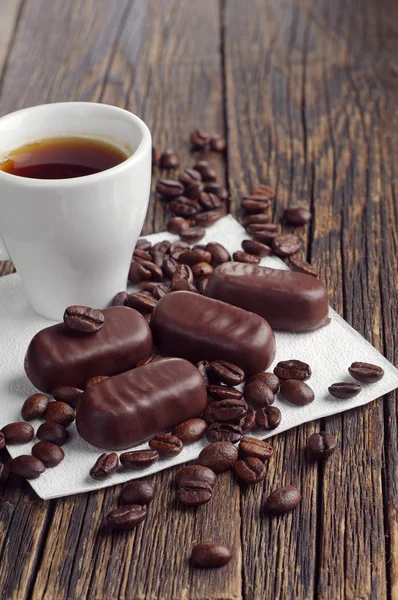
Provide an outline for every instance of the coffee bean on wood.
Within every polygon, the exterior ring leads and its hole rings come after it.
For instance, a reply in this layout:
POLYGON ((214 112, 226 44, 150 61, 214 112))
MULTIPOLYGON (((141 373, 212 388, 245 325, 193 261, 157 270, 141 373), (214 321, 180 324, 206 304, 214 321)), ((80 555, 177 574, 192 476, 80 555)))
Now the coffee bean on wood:
POLYGON ((278 488, 271 493, 267 498, 264 505, 264 510, 271 514, 280 514, 292 511, 297 507, 301 500, 301 495, 298 489, 293 486, 289 485, 278 488))
POLYGON ((219 568, 227 564, 231 558, 231 553, 228 547, 223 544, 211 542, 203 542, 193 547, 191 557, 191 562, 194 566, 202 568, 219 568))
POLYGON ((321 432, 310 435, 308 439, 307 446, 307 450, 310 458, 315 459, 323 459, 327 458, 333 454, 336 448, 336 441, 333 435, 329 432, 321 431, 321 432))
POLYGON ((253 457, 259 459, 264 462, 270 460, 273 454, 273 450, 271 445, 265 440, 260 440, 256 438, 249 436, 244 436, 241 440, 239 446, 239 451, 240 455, 246 458, 249 457, 253 457))
POLYGON ((199 463, 203 466, 205 466, 211 469, 216 473, 220 473, 228 469, 234 465, 238 458, 238 449, 230 442, 215 442, 204 448, 201 452, 198 459, 199 463))
POLYGON ((242 460, 238 460, 234 466, 234 470, 238 478, 244 483, 248 485, 254 485, 259 483, 265 479, 266 472, 266 468, 264 464, 260 459, 253 457, 249 457, 242 460))
POLYGON ((273 187, 263 184, 256 184, 258 185, 252 187, 250 191, 251 195, 262 195, 270 199, 274 198, 276 194, 275 190, 273 187))
POLYGON ((312 217, 311 213, 306 209, 302 207, 295 206, 291 207, 285 209, 283 213, 283 220, 288 224, 294 226, 301 226, 306 224, 310 222, 312 217))
POLYGON ((224 152, 226 148, 227 144, 226 140, 223 136, 217 135, 213 136, 210 140, 210 148, 215 152, 224 152))
POLYGON ((147 507, 144 505, 136 505, 124 505, 111 511, 106 518, 109 526, 116 530, 128 530, 136 527, 145 520, 147 513, 147 507))
POLYGON ((210 167, 208 162, 206 161, 199 161, 192 167, 196 170, 201 174, 203 180, 206 181, 215 181, 216 179, 216 174, 215 170, 210 167))
POLYGON ((211 137, 208 133, 204 131, 199 129, 196 129, 191 132, 190 137, 190 141, 194 149, 201 150, 205 148, 205 146, 209 144, 211 137))
POLYGON ((201 174, 197 170, 190 168, 186 168, 185 170, 180 173, 178 178, 181 183, 185 186, 187 186, 195 182, 199 182, 203 179, 202 178, 201 174))
POLYGON ((305 261, 303 261, 294 256, 289 258, 289 266, 293 271, 308 275, 315 277, 318 277, 318 273, 316 269, 312 265, 305 261))
POLYGON ((214 488, 216 481, 216 476, 215 472, 211 469, 207 467, 200 465, 186 465, 178 470, 176 475, 175 482, 176 486, 179 487, 183 481, 187 480, 190 481, 201 481, 210 484, 211 488, 214 488))
POLYGON ((271 218, 269 214, 261 213, 257 213, 259 214, 254 214, 250 215, 250 214, 244 216, 243 221, 243 223, 245 227, 252 224, 267 224, 270 222, 271 218))
POLYGON ((181 480, 177 490, 177 499, 183 504, 190 506, 197 506, 209 502, 212 496, 212 488, 210 484, 206 482, 197 480, 181 480))
POLYGON ((297 253, 301 247, 301 241, 296 235, 292 234, 279 234, 272 238, 272 249, 275 254, 280 257, 287 257, 297 253))
MULTIPOLYGON (((170 202, 169 207, 170 211, 175 214, 184 217, 190 217, 195 215, 199 212, 200 208, 199 204, 197 200, 180 195, 170 202)), ((182 234, 186 235, 186 233, 190 231, 190 229, 179 231, 180 237, 182 234)))
POLYGON ((146 505, 150 503, 154 497, 155 493, 154 487, 147 481, 133 481, 124 486, 124 487, 119 498, 119 504, 122 505, 132 505, 130 504, 146 505))

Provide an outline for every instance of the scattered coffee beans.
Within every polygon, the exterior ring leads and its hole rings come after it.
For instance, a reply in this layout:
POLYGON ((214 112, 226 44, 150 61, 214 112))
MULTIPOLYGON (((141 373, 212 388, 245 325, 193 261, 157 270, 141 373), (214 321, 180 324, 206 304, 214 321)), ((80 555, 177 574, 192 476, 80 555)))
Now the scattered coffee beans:
POLYGON ((124 486, 124 487, 119 498, 119 504, 124 505, 132 505, 136 504, 141 505, 146 505, 150 503, 154 497, 155 493, 155 489, 149 482, 145 481, 133 481, 124 486))
POLYGON ((234 444, 238 442, 241 438, 242 434, 242 429, 240 425, 229 423, 212 423, 209 427, 206 432, 206 438, 211 442, 230 442, 234 444))
POLYGON ((125 452, 120 454, 119 458, 121 463, 125 468, 133 470, 138 469, 144 469, 150 466, 159 460, 160 456, 158 451, 153 449, 149 450, 140 450, 125 452))
POLYGON ((241 418, 247 414, 247 407, 246 403, 243 399, 239 400, 233 399, 226 399, 224 400, 216 401, 207 405, 203 413, 203 418, 209 423, 218 422, 239 423, 241 418))
POLYGON ((28 421, 42 417, 45 412, 49 402, 49 398, 46 394, 40 393, 35 393, 28 397, 25 401, 22 407, 21 411, 21 415, 24 420, 28 421))
POLYGON ((226 148, 227 143, 225 138, 219 135, 215 135, 217 136, 213 136, 210 140, 210 148, 215 152, 224 152, 226 148))
MULTIPOLYGON (((171 212, 182 217, 191 217, 195 215, 199 212, 200 208, 199 203, 194 199, 183 196, 179 196, 172 200, 169 205, 169 208, 171 212)), ((186 234, 191 230, 189 229, 180 231, 179 235, 186 234)), ((188 238, 187 241, 191 241, 188 238)))
POLYGON ((270 460, 273 454, 273 450, 271 445, 265 440, 259 440, 256 438, 248 436, 244 436, 241 440, 239 446, 239 454, 245 458, 252 457, 256 458, 264 462, 270 460))
POLYGON ((149 254, 149 252, 144 251, 140 249, 135 249, 133 253, 133 257, 138 261, 136 262, 140 262, 140 260, 147 261, 151 261, 152 259, 151 254, 149 254))
POLYGON ((69 434, 66 428, 60 424, 55 422, 43 422, 39 427, 36 434, 38 439, 43 442, 49 442, 61 446, 66 443, 69 438, 69 434))
POLYGON ((146 239, 143 238, 138 240, 135 247, 138 249, 141 249, 146 251, 150 249, 152 245, 150 241, 146 239))
POLYGON ((308 439, 307 446, 307 450, 310 458, 315 459, 323 459, 327 458, 332 454, 333 454, 336 448, 336 441, 333 435, 328 432, 322 431, 321 432, 310 435, 308 439))
POLYGON ((193 168, 201 174, 203 180, 206 181, 215 181, 216 179, 216 174, 215 170, 210 167, 207 161, 200 161, 195 164, 193 168))
POLYGON ((65 310, 64 317, 64 323, 71 329, 83 333, 96 333, 103 327, 104 321, 104 316, 102 312, 96 309, 82 306, 70 306, 65 310))
POLYGON ((301 501, 301 495, 299 491, 296 487, 288 485, 288 486, 281 487, 273 491, 266 499, 264 506, 265 511, 271 514, 277 514, 289 512, 295 509, 301 501))
POLYGON ((245 374, 243 370, 237 366, 227 361, 221 360, 211 362, 211 368, 214 374, 215 379, 219 382, 227 385, 228 386, 234 386, 238 385, 243 382, 245 378, 245 374))
POLYGON ((380 367, 376 365, 371 364, 362 362, 354 362, 349 368, 348 370, 351 376, 358 381, 365 383, 374 383, 380 380, 384 375, 384 370, 380 367))
POLYGON ((316 269, 312 265, 305 261, 302 261, 295 257, 290 257, 289 264, 291 270, 301 273, 309 275, 314 277, 318 277, 318 273, 316 269))
POLYGON ((221 200, 225 202, 229 197, 229 193, 227 189, 219 184, 214 182, 209 182, 205 184, 204 185, 204 191, 209 193, 216 194, 220 199, 221 200))
POLYGON ((207 286, 209 279, 209 277, 198 277, 195 282, 197 290, 200 294, 205 295, 207 286))
POLYGON ((202 568, 218 568, 227 564, 231 558, 231 553, 228 547, 223 544, 211 542, 203 542, 193 547, 191 557, 191 562, 194 566, 202 568))
POLYGON ((188 265, 184 265, 178 264, 176 268, 172 278, 171 289, 176 292, 176 286, 183 280, 193 285, 193 274, 191 269, 188 265))
POLYGON ((288 379, 295 379, 299 380, 304 381, 308 380, 311 376, 311 370, 310 366, 306 363, 298 360, 288 360, 279 362, 274 369, 274 373, 278 378, 283 380, 288 379))
POLYGON ((159 161, 159 166, 162 168, 167 169, 176 168, 179 166, 180 162, 179 155, 178 153, 173 151, 174 150, 167 149, 166 151, 161 154, 159 161))
POLYGON ((128 530, 136 527, 145 520, 147 513, 147 509, 146 505, 139 505, 133 504, 131 505, 124 505, 111 511, 106 517, 108 525, 117 530, 128 530))
POLYGON ((184 189, 183 184, 179 181, 174 180, 170 179, 160 179, 157 183, 156 187, 156 191, 160 194, 166 198, 171 198, 183 195, 184 189))
POLYGON ((118 466, 118 455, 115 453, 104 453, 99 456, 93 467, 91 468, 90 473, 91 478, 98 480, 102 480, 106 479, 115 473, 116 473, 118 466))
POLYGON ((242 243, 242 247, 245 253, 249 255, 254 255, 260 258, 267 256, 271 253, 271 248, 268 246, 254 240, 244 240, 242 243))
POLYGON ((236 474, 239 479, 244 483, 250 485, 254 485, 259 483, 265 479, 266 472, 266 468, 264 464, 260 459, 253 457, 249 457, 243 460, 239 460, 235 463, 234 468, 236 474))
POLYGON ((196 170, 191 168, 186 168, 185 170, 180 173, 178 178, 181 183, 185 186, 187 186, 193 183, 202 181, 202 177, 200 173, 196 170))
POLYGON ((280 390, 281 395, 289 402, 298 406, 303 406, 308 404, 312 402, 315 398, 313 390, 303 381, 295 379, 289 379, 281 381, 280 390))
POLYGON ((259 184, 251 188, 250 193, 253 195, 262 195, 268 198, 268 199, 272 199, 274 198, 276 193, 274 188, 271 187, 263 184, 259 184))
POLYGON ((261 258, 259 255, 246 253, 246 252, 237 251, 233 253, 233 260, 239 262, 251 264, 257 264, 260 262, 260 258, 261 258))
POLYGON ((253 239, 263 244, 268 245, 272 244, 272 240, 278 235, 276 232, 263 229, 262 231, 256 232, 252 234, 253 239))
POLYGON ((287 224, 295 226, 300 226, 306 224, 310 222, 312 217, 311 213, 307 210, 302 207, 293 206, 295 207, 290 207, 284 210, 283 219, 287 224))
POLYGON ((177 487, 180 487, 183 481, 199 481, 208 483, 213 489, 216 483, 216 475, 214 471, 204 466, 198 465, 187 465, 180 468, 177 472, 175 482, 177 487))
POLYGON ((21 455, 11 460, 10 465, 10 472, 23 478, 29 480, 33 479, 37 479, 46 469, 46 468, 42 461, 34 456, 28 455, 21 455))
POLYGON ((296 235, 292 234, 279 234, 272 238, 272 249, 275 254, 280 257, 287 257, 297 253, 301 247, 301 241, 296 235))
POLYGON ((28 442, 32 440, 34 436, 34 430, 31 424, 22 421, 20 422, 16 422, 10 423, 4 426, 1 430, 4 436, 7 445, 19 444, 23 444, 28 442))
POLYGON ((261 213, 257 213, 259 214, 254 214, 250 215, 250 214, 244 216, 243 220, 243 224, 246 226, 253 224, 269 224, 271 218, 269 214, 261 213))
POLYGON ((210 468, 216 473, 220 473, 228 469, 234 465, 238 458, 238 449, 230 442, 216 442, 209 445, 202 450, 199 456, 198 460, 201 465, 210 468))
POLYGON ((225 216, 225 211, 222 209, 215 209, 209 211, 203 212, 195 215, 195 225, 202 227, 208 227, 212 225, 224 216, 225 216))
POLYGON ((257 410, 265 406, 269 406, 274 403, 274 394, 272 390, 266 382, 270 378, 266 377, 263 377, 263 372, 250 378, 246 384, 244 390, 244 395, 245 399, 253 408, 257 410))
POLYGON ((194 149, 200 150, 204 149, 206 145, 210 142, 211 136, 207 133, 199 129, 196 129, 190 133, 190 141, 194 149))
POLYGON ((159 300, 165 295, 171 292, 171 286, 166 284, 159 284, 153 291, 152 293, 153 297, 157 300, 159 300))
POLYGON ((136 262, 132 261, 130 266, 128 278, 129 281, 134 284, 138 283, 141 281, 149 281, 151 277, 151 272, 146 269, 140 264, 136 262))
POLYGON ((207 423, 204 419, 198 418, 193 418, 187 420, 183 422, 178 425, 173 429, 172 434, 181 440, 185 444, 189 444, 194 442, 202 438, 206 431, 208 427, 207 423))
POLYGON ((280 384, 278 377, 274 373, 268 372, 263 372, 249 378, 246 383, 248 384, 254 380, 258 380, 262 382, 270 388, 275 395, 278 392, 280 384))
POLYGON ((209 483, 197 480, 184 480, 180 482, 177 491, 177 499, 183 504, 190 506, 197 506, 209 502, 212 496, 212 488, 209 483))
POLYGON ((144 293, 140 292, 134 292, 129 294, 128 295, 126 305, 137 310, 142 313, 154 312, 153 311, 158 301, 154 297, 144 295, 144 293))
POLYGON ((222 264, 231 260, 230 254, 226 248, 220 244, 216 242, 209 242, 205 248, 211 255, 214 262, 218 264, 222 264))
POLYGON ((58 386, 53 389, 52 393, 55 399, 69 404, 72 408, 76 408, 77 405, 83 390, 72 386, 58 386))
POLYGON ((152 450, 156 450, 161 456, 176 456, 181 452, 183 448, 183 444, 181 440, 177 437, 173 435, 167 434, 158 434, 149 441, 149 445, 152 450))
POLYGON ((230 399, 240 400, 244 394, 240 390, 230 387, 216 385, 210 384, 207 388, 208 393, 211 398, 215 401, 230 399))
POLYGON ((209 277, 213 272, 213 267, 209 264, 206 262, 200 262, 195 264, 191 267, 194 278, 196 279, 200 277, 209 277))
POLYGON ((244 212, 248 214, 252 214, 267 213, 269 209, 269 202, 265 202, 261 200, 255 200, 251 197, 247 197, 241 201, 241 205, 244 212))
POLYGON ((170 233, 179 235, 182 231, 187 231, 190 227, 188 221, 184 218, 180 216, 179 218, 178 216, 170 219, 167 224, 167 229, 170 233))
POLYGON ((279 426, 282 417, 281 412, 278 407, 270 406, 265 406, 257 411, 255 417, 256 425, 261 429, 267 430, 271 430, 275 429, 279 426))
POLYGON ((360 383, 348 382, 339 382, 331 385, 328 389, 329 392, 333 397, 344 400, 352 398, 358 395, 362 389, 360 383))
POLYGON ((248 406, 246 415, 242 417, 239 423, 239 424, 242 429, 242 433, 246 434, 250 432, 254 427, 255 423, 255 411, 252 406, 248 406))
POLYGON ((39 459, 44 464, 46 468, 52 468, 58 465, 63 460, 65 455, 63 449, 57 445, 52 443, 46 442, 38 442, 33 446, 31 451, 33 456, 39 459))
POLYGON ((43 416, 44 420, 50 422, 55 422, 67 427, 75 420, 75 412, 72 407, 68 404, 64 402, 60 401, 56 401, 49 403, 47 408, 43 416))
POLYGON ((218 195, 210 192, 203 191, 199 194, 198 199, 200 204, 204 210, 212 211, 211 210, 220 208, 222 204, 221 200, 218 195))
POLYGON ((182 240, 190 243, 194 243, 198 242, 204 237, 206 233, 204 228, 200 227, 192 227, 187 231, 182 232, 181 231, 180 236, 182 240))
POLYGON ((197 249, 187 250, 182 253, 178 258, 179 263, 191 266, 200 263, 204 262, 206 263, 210 263, 212 259, 212 255, 209 251, 198 248, 197 249))

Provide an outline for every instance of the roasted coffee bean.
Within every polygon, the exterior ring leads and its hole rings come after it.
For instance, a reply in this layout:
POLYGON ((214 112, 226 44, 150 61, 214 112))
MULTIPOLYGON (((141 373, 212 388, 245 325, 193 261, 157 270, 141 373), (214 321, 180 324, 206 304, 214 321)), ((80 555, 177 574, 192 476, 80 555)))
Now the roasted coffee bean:
POLYGON ((196 366, 200 372, 203 377, 206 386, 208 386, 214 383, 215 379, 214 378, 214 374, 210 366, 210 362, 204 360, 197 363, 196 362, 196 366))
POLYGON ((175 271, 172 278, 171 287, 172 291, 176 291, 176 286, 179 281, 182 280, 186 281, 191 284, 193 283, 193 276, 191 268, 187 265, 177 264, 175 271))
POLYGON ((329 386, 328 390, 331 395, 336 398, 344 400, 352 398, 358 395, 362 389, 360 383, 348 382, 338 382, 340 383, 335 383, 329 386))
POLYGON ((260 261, 260 256, 239 251, 237 251, 233 253, 233 260, 238 262, 252 264, 258 264, 260 261))
POLYGON ((63 460, 65 455, 63 449, 59 446, 55 444, 47 442, 38 442, 33 446, 31 451, 32 455, 40 460, 44 464, 46 468, 52 468, 58 465, 63 460))
POLYGON ((261 213, 257 213, 259 214, 245 215, 243 219, 243 224, 246 226, 253 224, 269 224, 271 219, 271 218, 269 214, 261 213))
POLYGON ((250 201, 254 202, 263 203, 265 207, 270 207, 271 203, 270 199, 266 196, 261 194, 251 194, 243 197, 243 201, 247 200, 250 201))
POLYGON ((204 189, 203 191, 213 194, 217 195, 220 199, 221 200, 225 202, 229 198, 229 194, 227 189, 219 184, 215 182, 209 182, 204 185, 204 189))
POLYGON ((170 219, 167 224, 167 229, 170 233, 178 235, 181 231, 185 231, 189 229, 191 227, 190 226, 187 220, 182 217, 177 216, 170 219))
POLYGON ((216 474, 225 471, 234 465, 238 458, 238 449, 230 442, 215 442, 203 448, 198 457, 199 463, 203 466, 205 466, 213 470, 216 474))
POLYGON ((112 301, 112 306, 124 306, 125 301, 127 297, 127 292, 123 291, 119 292, 114 296, 114 297, 112 301))
POLYGON ((241 438, 242 434, 242 429, 239 424, 225 423, 212 423, 209 427, 206 432, 206 437, 208 441, 213 442, 221 442, 226 441, 230 442, 234 444, 238 442, 241 438))
POLYGON ((104 453, 98 457, 93 467, 91 468, 90 473, 91 478, 98 480, 102 480, 106 479, 115 473, 116 473, 118 466, 118 455, 114 452, 108 454, 104 453))
POLYGON ((202 277, 198 277, 195 282, 197 290, 200 294, 204 295, 206 294, 206 290, 209 279, 209 277, 204 276, 202 277))
POLYGON ((155 494, 155 490, 153 486, 147 481, 133 481, 124 486, 124 487, 119 498, 119 505, 148 505, 153 499, 155 494))
POLYGON ((107 520, 107 524, 114 529, 120 531, 128 530, 136 527, 146 519, 147 513, 147 509, 146 505, 131 504, 133 505, 124 505, 109 512, 106 518, 107 520))
POLYGON ((374 383, 380 380, 384 375, 384 371, 381 367, 369 363, 361 362, 353 362, 351 366, 348 369, 351 376, 358 381, 365 383, 374 383))
POLYGON ((157 286, 161 285, 161 282, 141 282, 140 285, 140 290, 144 292, 149 292, 151 295, 157 286))
POLYGON ((216 264, 222 264, 231 260, 231 256, 227 249, 219 243, 215 242, 209 242, 205 247, 207 251, 211 253, 212 259, 216 264))
POLYGON ((226 139, 222 136, 218 135, 214 135, 210 140, 210 147, 212 151, 217 152, 224 152, 226 148, 227 144, 226 139))
POLYGON ((190 266, 200 262, 210 263, 212 259, 211 253, 205 250, 201 249, 191 249, 193 250, 188 250, 182 253, 179 257, 178 261, 182 264, 190 265, 190 266))
POLYGON ((49 402, 49 398, 46 394, 40 393, 35 393, 28 397, 25 401, 22 407, 21 412, 21 416, 25 421, 29 421, 35 419, 41 418, 46 410, 49 402))
POLYGON ((172 435, 177 437, 185 444, 189 444, 194 442, 202 438, 208 428, 208 424, 204 419, 198 418, 191 418, 181 423, 175 427, 172 431, 172 435))
POLYGON ((179 487, 183 481, 201 481, 209 484, 213 489, 216 483, 216 474, 211 469, 204 466, 198 465, 187 465, 182 467, 177 471, 175 481, 176 486, 179 487))
POLYGON ((245 213, 250 214, 268 213, 269 207, 269 203, 257 200, 253 200, 249 198, 245 198, 247 199, 242 200, 241 206, 245 213))
POLYGON ((273 238, 272 243, 272 250, 277 256, 284 257, 290 256, 296 253, 300 250, 301 245, 301 241, 296 235, 292 234, 279 234, 273 238))
MULTIPOLYGON (((162 267, 158 266, 163 264, 164 257, 164 253, 156 250, 157 251, 153 251, 153 260, 157 260, 158 264, 154 262, 148 261, 141 261, 141 266, 151 273, 151 280, 155 282, 163 282, 163 273, 161 268, 162 267)), ((126 300, 126 306, 128 301, 128 297, 126 300)))
POLYGON ((249 436, 244 436, 241 440, 239 446, 239 451, 242 456, 246 458, 253 457, 258 459, 264 462, 270 460, 273 454, 273 450, 271 445, 265 440, 260 440, 256 438, 249 436))
POLYGON ((140 259, 146 261, 150 261, 152 260, 151 255, 149 252, 141 250, 142 249, 135 249, 133 253, 133 257, 139 262, 140 261, 136 259, 140 259))
POLYGON ((299 380, 304 381, 308 380, 311 376, 312 372, 310 366, 306 363, 299 360, 291 359, 293 360, 279 361, 274 370, 274 374, 280 379, 295 379, 299 380))
POLYGON ((209 264, 206 262, 200 262, 193 265, 192 264, 191 270, 192 268, 193 277, 196 279, 200 277, 209 277, 213 272, 213 267, 209 264))
POLYGON ((215 378, 218 382, 226 384, 228 386, 237 386, 245 380, 245 374, 243 370, 239 367, 227 361, 221 360, 211 361, 211 368, 213 371, 215 378))
POLYGON ((299 491, 296 487, 288 485, 283 487, 278 488, 271 493, 267 498, 264 504, 264 510, 271 514, 277 514, 289 512, 295 509, 301 501, 301 495, 299 491))
POLYGON ((173 198, 182 195, 184 191, 184 187, 182 183, 176 180, 168 179, 160 179, 156 185, 156 192, 160 194, 166 198, 173 198))
POLYGON ((135 284, 141 281, 148 281, 151 277, 151 272, 145 268, 139 263, 132 260, 129 271, 128 279, 131 283, 135 284))
POLYGON ((205 236, 206 232, 204 228, 200 227, 191 227, 190 230, 189 230, 185 232, 181 232, 180 235, 181 239, 190 243, 195 243, 200 241, 205 236))
POLYGON ((241 418, 247 413, 247 407, 246 403, 243 399, 239 400, 231 399, 222 400, 213 402, 207 405, 203 413, 203 417, 208 423, 219 422, 239 423, 241 418))
POLYGON ((159 161, 159 166, 162 168, 167 169, 176 168, 179 166, 180 162, 179 154, 178 153, 173 151, 174 150, 167 149, 166 151, 161 154, 159 161))
POLYGON ((308 275, 315 277, 318 277, 318 273, 316 269, 312 265, 305 261, 301 261, 301 260, 295 257, 290 257, 289 262, 289 266, 291 270, 308 275))
POLYGON ((259 232, 262 233, 264 230, 264 224, 262 223, 253 223, 246 226, 246 231, 251 235, 252 235, 259 232))
POLYGON ((173 242, 168 249, 167 252, 169 255, 173 256, 175 252, 180 251, 185 251, 190 249, 190 245, 180 240, 176 240, 178 241, 173 242))
POLYGON ((60 401, 56 401, 49 403, 47 408, 43 416, 44 420, 48 422, 55 422, 67 427, 75 420, 75 412, 73 408, 68 404, 64 402, 60 401))
POLYGON ((152 245, 152 244, 149 240, 145 239, 142 238, 137 241, 135 248, 137 249, 141 249, 146 251, 150 249, 152 245))
POLYGON ((253 457, 249 457, 242 460, 238 460, 234 466, 234 470, 238 478, 244 483, 248 485, 254 485, 259 483, 265 479, 266 472, 266 468, 264 464, 260 459, 253 457))
POLYGON ((174 285, 172 283, 172 291, 186 291, 194 293, 198 293, 198 291, 194 285, 183 279, 179 280, 177 280, 174 285))
POLYGON ((150 253, 153 251, 159 251, 165 253, 168 251, 171 246, 171 242, 169 240, 165 239, 156 243, 149 251, 150 253))
POLYGON ((215 181, 216 179, 216 174, 215 170, 210 167, 207 161, 199 161, 192 167, 201 174, 203 180, 206 181, 215 181))
POLYGON ((264 196, 269 199, 270 199, 274 198, 276 193, 274 188, 271 187, 263 184, 259 184, 251 188, 250 193, 253 195, 259 195, 264 196))
POLYGON ((171 279, 173 276, 179 263, 176 259, 171 256, 166 256, 164 260, 162 269, 164 274, 164 277, 171 279))
MULTIPOLYGON (((280 233, 280 227, 278 224, 272 223, 263 223, 263 230, 267 232, 276 233, 280 233)), ((258 217, 260 215, 257 215, 257 219, 258 217)))
POLYGON ((252 234, 253 239, 263 244, 268 245, 272 244, 273 239, 278 235, 280 235, 276 232, 272 231, 263 229, 262 231, 256 232, 252 234))
POLYGON ((152 146, 152 165, 155 166, 159 162, 161 154, 160 150, 155 146, 152 146))
POLYGON ((32 440, 34 436, 34 429, 31 424, 22 421, 10 423, 4 426, 1 431, 5 437, 6 445, 23 444, 28 442, 32 440))
POLYGON ((256 380, 261 382, 269 387, 275 395, 278 392, 280 384, 278 377, 274 373, 268 372, 262 372, 247 379, 246 384, 248 384, 256 380))
POLYGON ((49 442, 61 446, 66 443, 69 438, 69 434, 66 428, 62 425, 58 423, 54 422, 43 422, 39 427, 36 434, 38 439, 43 442, 49 442))
POLYGON ((137 469, 144 469, 150 466, 159 460, 160 456, 157 450, 151 450, 139 450, 126 452, 122 453, 119 457, 121 463, 125 468, 134 470, 137 469))
POLYGON ((185 186, 187 186, 193 183, 202 181, 202 177, 200 173, 196 170, 191 168, 187 168, 179 174, 179 181, 185 186))
POLYGON ((204 190, 204 184, 201 182, 192 182, 192 183, 188 185, 185 189, 184 196, 195 201, 198 205, 198 209, 201 210, 201 207, 199 203, 199 198, 201 194, 204 190))
POLYGON ((208 227, 212 225, 224 216, 225 216, 225 209, 216 209, 197 214, 194 218, 195 220, 195 225, 203 227, 208 227))
POLYGON ((233 399, 240 400, 244 394, 241 391, 232 387, 228 387, 210 384, 207 389, 209 395, 214 401, 218 401, 228 399, 233 399))
POLYGON ((0 431, 0 450, 1 450, 5 447, 6 443, 5 437, 3 432, 0 431))
POLYGON ((266 382, 268 378, 262 377, 263 373, 260 373, 250 378, 246 384, 244 390, 244 396, 249 405, 253 406, 257 410, 266 406, 271 406, 274 402, 274 394, 272 390, 266 382))
POLYGON ((246 434, 250 432, 254 427, 255 423, 255 417, 256 413, 252 406, 248 406, 247 408, 247 412, 245 416, 241 418, 239 424, 242 429, 242 433, 246 434))
POLYGON ((80 389, 72 386, 58 386, 52 390, 52 392, 54 399, 60 401, 65 402, 74 408, 76 408, 81 395, 84 391, 80 389))
POLYGON ((332 455, 336 448, 336 441, 333 435, 328 432, 322 431, 318 433, 314 433, 309 436, 307 444, 307 449, 310 459, 325 459, 332 455))
POLYGON ((280 390, 280 394, 289 402, 298 406, 303 406, 308 404, 312 402, 315 398, 314 393, 310 386, 303 381, 294 379, 281 380, 280 390))
POLYGON ((156 450, 162 456, 176 456, 181 452, 183 448, 183 444, 181 440, 177 437, 173 435, 167 434, 158 434, 149 441, 149 445, 152 450, 156 450))
POLYGON ((206 210, 210 210, 220 208, 222 203, 220 198, 215 194, 203 191, 204 192, 201 192, 198 198, 200 205, 206 210))
POLYGON ((95 384, 99 383, 107 379, 109 379, 109 376, 95 376, 91 378, 86 382, 85 386, 88 387, 95 384))
POLYGON ((27 480, 36 479, 46 470, 46 468, 42 461, 34 456, 28 455, 21 455, 11 460, 9 467, 10 467, 10 472, 27 480))
MULTIPOLYGON (((189 198, 185 196, 179 196, 171 201, 169 205, 170 211, 175 214, 184 217, 189 217, 195 215, 200 211, 200 207, 197 200, 189 198)), ((188 229, 185 231, 181 231, 178 235, 191 231, 188 229)))
POLYGON ((157 303, 156 299, 150 296, 146 296, 143 292, 134 292, 129 294, 128 295, 126 305, 139 311, 143 313, 153 312, 154 309, 157 303))
MULTIPOLYGON (((267 256, 271 253, 271 248, 268 246, 254 240, 244 240, 241 245, 245 253, 241 253, 249 256, 254 255, 260 258, 267 256)), ((244 260, 240 262, 245 262, 244 260)))
POLYGON ((308 223, 311 221, 312 215, 309 211, 302 207, 293 206, 295 207, 290 207, 285 209, 283 213, 283 220, 288 224, 294 226, 300 226, 308 223))
POLYGON ((177 490, 177 499, 183 504, 189 506, 198 506, 209 502, 212 496, 212 488, 210 484, 199 480, 184 480, 181 481, 177 490))
POLYGON ((277 428, 280 424, 282 416, 280 411, 278 407, 272 406, 266 406, 258 410, 257 410, 255 418, 257 426, 261 429, 268 430, 272 430, 277 428))
POLYGON ((166 284, 161 284, 155 288, 152 293, 153 297, 157 300, 159 300, 165 295, 171 292, 171 286, 166 284))
POLYGON ((199 150, 204 149, 206 145, 210 142, 210 137, 211 137, 208 133, 203 131, 199 129, 196 129, 190 133, 190 141, 194 149, 198 149, 199 150))
POLYGON ((231 553, 228 547, 223 544, 212 542, 203 542, 193 547, 191 557, 191 562, 194 566, 202 568, 218 568, 226 565, 231 560, 231 553))
POLYGON ((82 306, 69 306, 65 311, 63 319, 65 324, 71 329, 78 332, 87 333, 96 333, 103 327, 104 321, 104 316, 102 312, 96 309, 82 306))

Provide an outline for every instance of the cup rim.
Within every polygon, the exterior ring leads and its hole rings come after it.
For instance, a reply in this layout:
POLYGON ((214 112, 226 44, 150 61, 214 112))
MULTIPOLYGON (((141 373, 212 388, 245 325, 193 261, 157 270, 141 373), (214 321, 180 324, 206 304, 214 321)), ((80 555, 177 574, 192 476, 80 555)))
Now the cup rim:
POLYGON ((21 185, 28 187, 48 188, 54 186, 55 184, 70 187, 84 186, 94 184, 110 177, 118 175, 140 160, 140 159, 152 146, 151 134, 149 128, 138 116, 127 110, 113 105, 97 102, 61 102, 41 104, 25 108, 12 112, 0 117, 0 125, 4 121, 10 118, 27 113, 33 112, 37 109, 43 110, 47 107, 62 107, 68 105, 72 105, 78 108, 98 106, 128 118, 135 124, 140 131, 142 138, 138 147, 134 150, 133 154, 117 165, 108 169, 92 174, 79 177, 59 179, 40 179, 23 177, 0 170, 0 184, 2 180, 7 181, 8 184, 21 185))

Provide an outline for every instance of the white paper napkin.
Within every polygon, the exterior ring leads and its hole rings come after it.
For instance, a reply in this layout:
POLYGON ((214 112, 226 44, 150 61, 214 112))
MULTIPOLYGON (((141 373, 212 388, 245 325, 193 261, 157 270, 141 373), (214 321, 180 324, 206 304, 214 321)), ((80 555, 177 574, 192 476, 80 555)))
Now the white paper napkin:
MULTIPOLYGON (((310 363, 313 374, 309 382, 315 393, 315 402, 303 407, 296 407, 278 397, 275 403, 282 410, 282 421, 279 428, 267 434, 255 430, 250 434, 262 438, 271 436, 308 421, 317 419, 357 407, 367 403, 389 392, 398 387, 398 370, 331 309, 331 324, 313 333, 297 334, 276 332, 277 353, 274 364, 281 360, 296 358, 310 363), (352 381, 346 368, 355 360, 381 365, 385 372, 384 378, 376 384, 366 385, 357 397, 344 401, 332 398, 327 391, 328 385, 340 381, 352 381)), ((51 322, 35 314, 28 304, 18 274, 13 274, 0 279, 0 428, 12 421, 20 420, 20 411, 23 401, 35 390, 25 375, 23 365, 25 352, 33 335, 51 322)), ((201 441, 185 447, 179 456, 162 460, 144 471, 121 471, 105 482, 96 482, 89 477, 89 471, 101 451, 84 442, 78 435, 74 425, 69 428, 71 439, 64 447, 66 457, 57 468, 48 469, 39 479, 29 482, 40 497, 47 499, 94 490, 148 475, 171 466, 195 459, 207 442, 201 441)), ((241 249, 241 241, 248 236, 239 223, 229 215, 207 230, 204 242, 219 241, 231 252, 241 249)), ((29 444, 7 447, 12 457, 29 452, 35 440, 29 444)), ((286 265, 275 256, 264 258, 261 264, 274 268, 287 269, 286 265)), ((153 243, 165 239, 176 241, 177 237, 166 232, 147 236, 153 243)), ((41 423, 33 422, 35 429, 41 423)))

